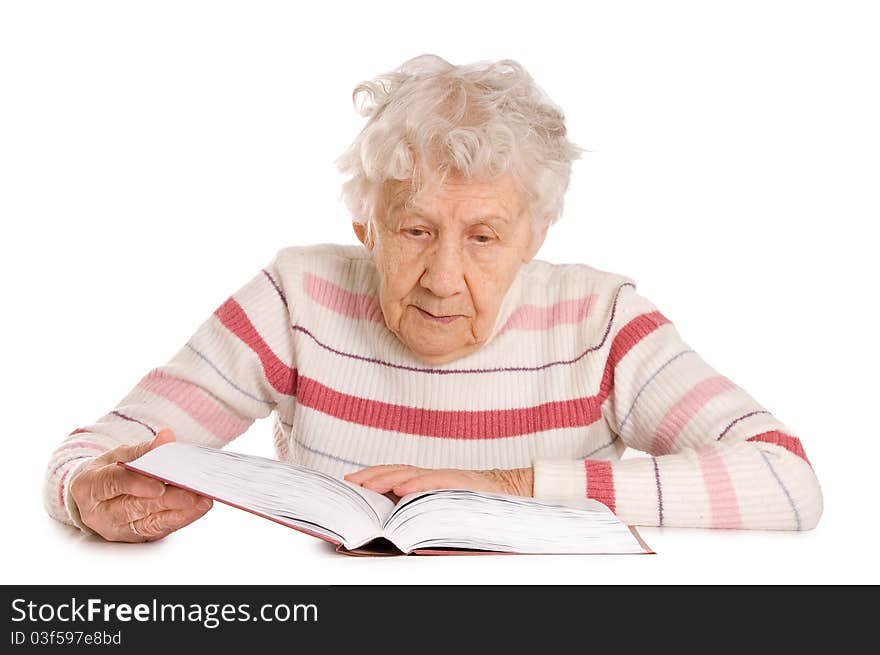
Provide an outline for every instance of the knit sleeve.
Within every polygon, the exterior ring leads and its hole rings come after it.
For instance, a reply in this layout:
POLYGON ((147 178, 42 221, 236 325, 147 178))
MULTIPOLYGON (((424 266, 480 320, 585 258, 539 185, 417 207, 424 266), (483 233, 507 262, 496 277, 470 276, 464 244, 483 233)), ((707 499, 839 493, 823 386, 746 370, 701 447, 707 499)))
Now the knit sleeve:
POLYGON ((256 419, 268 416, 279 403, 293 399, 296 377, 287 298, 279 268, 282 250, 268 266, 257 273, 208 317, 169 361, 148 371, 112 410, 91 424, 74 429, 52 454, 45 473, 43 491, 44 505, 51 517, 89 531, 82 523, 69 493, 69 483, 78 468, 107 450, 151 439, 162 427, 171 427, 179 441, 222 447, 247 430, 256 419))
POLYGON ((586 459, 581 461, 537 460, 535 464, 535 497, 555 498, 585 495, 603 502, 623 521, 632 525, 752 529, 809 530, 816 526, 824 506, 818 480, 797 435, 752 398, 746 391, 708 365, 680 336, 674 324, 648 300, 636 292, 633 283, 619 287, 611 329, 602 350, 606 359, 597 399, 604 420, 625 445, 648 454, 616 461, 586 459))

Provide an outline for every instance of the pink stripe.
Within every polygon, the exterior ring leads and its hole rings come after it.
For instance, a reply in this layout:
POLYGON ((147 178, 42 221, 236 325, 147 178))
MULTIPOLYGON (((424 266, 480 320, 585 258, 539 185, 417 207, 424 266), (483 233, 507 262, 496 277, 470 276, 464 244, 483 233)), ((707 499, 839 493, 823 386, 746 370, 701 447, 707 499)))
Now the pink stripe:
POLYGON ((264 340, 241 306, 234 298, 230 297, 216 310, 215 314, 224 326, 257 354, 260 359, 266 378, 275 389, 284 395, 295 395, 297 371, 281 360, 264 340))
POLYGON ((303 276, 303 283, 306 293, 317 303, 337 313, 351 318, 375 321, 383 320, 380 306, 375 297, 371 295, 353 293, 321 277, 305 272, 303 276))
POLYGON ((713 446, 697 451, 698 459, 701 469, 706 490, 708 494, 713 528, 737 529, 741 527, 741 519, 737 497, 725 463, 713 446))
POLYGON ((220 404, 199 387, 182 379, 154 370, 139 382, 138 387, 171 401, 222 442, 227 443, 245 431, 253 422, 232 415, 220 404))
MULTIPOLYGON (((623 358, 649 335, 666 324, 671 324, 670 320, 658 311, 638 315, 625 324, 613 339, 606 361, 598 397, 599 403, 603 402, 610 394, 614 386, 614 379, 616 368, 623 358)), ((609 324, 606 330, 611 329, 609 324)))
POLYGON ((652 444, 649 452, 654 455, 671 453, 675 440, 684 427, 702 407, 717 395, 736 388, 736 385, 724 376, 720 375, 705 379, 695 385, 676 403, 668 410, 655 431, 652 444))
POLYGON ((521 306, 516 309, 499 332, 513 329, 536 331, 546 330, 561 324, 568 324, 579 323, 589 316, 598 294, 591 295, 578 299, 563 301, 550 306, 539 306, 527 304, 521 306))
POLYGON ((613 476, 613 470, 611 462, 602 460, 594 460, 586 459, 584 462, 586 477, 586 496, 599 501, 606 505, 612 512, 616 512, 615 492, 613 476))
POLYGON ((72 436, 79 433, 88 432, 88 429, 84 428, 78 428, 74 430, 67 436, 72 436))
POLYGON ((394 404, 359 397, 330 388, 311 378, 297 377, 297 399, 300 404, 334 417, 361 425, 402 433, 456 439, 492 439, 535 433, 552 429, 588 426, 601 418, 601 406, 613 389, 614 371, 619 360, 649 334, 670 321, 659 312, 652 312, 633 318, 615 337, 605 364, 603 376, 598 394, 561 401, 552 401, 530 407, 468 411, 427 409, 394 404))
POLYGON ((452 439, 487 439, 502 438, 560 428, 580 427, 592 424, 601 417, 600 406, 592 396, 552 402, 525 408, 465 411, 461 410, 434 410, 388 403, 359 397, 335 390, 312 379, 300 375, 298 383, 297 400, 302 405, 343 420, 388 431, 452 439))
POLYGON ((806 462, 811 465, 806 455, 799 438, 775 430, 762 433, 749 438, 747 442, 754 442, 758 441, 781 446, 801 458, 806 462))

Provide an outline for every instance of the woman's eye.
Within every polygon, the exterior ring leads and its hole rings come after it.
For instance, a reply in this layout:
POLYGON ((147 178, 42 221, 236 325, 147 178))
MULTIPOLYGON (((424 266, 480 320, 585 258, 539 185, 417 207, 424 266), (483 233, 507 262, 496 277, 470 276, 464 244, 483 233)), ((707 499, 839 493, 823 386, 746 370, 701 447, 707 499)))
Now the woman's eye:
POLYGON ((492 239, 492 237, 487 235, 475 235, 474 237, 477 241, 477 242, 482 244, 489 243, 492 239))
POLYGON ((426 233, 426 231, 421 229, 413 228, 404 230, 410 235, 413 236, 419 236, 426 233))

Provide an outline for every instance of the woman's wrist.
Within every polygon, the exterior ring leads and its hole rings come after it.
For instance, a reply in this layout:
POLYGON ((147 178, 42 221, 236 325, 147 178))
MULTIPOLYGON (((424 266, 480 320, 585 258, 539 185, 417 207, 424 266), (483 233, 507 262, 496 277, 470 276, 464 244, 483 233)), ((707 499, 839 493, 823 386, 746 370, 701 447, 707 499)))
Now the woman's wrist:
POLYGON ((87 534, 97 534, 83 520, 81 514, 80 509, 75 496, 72 491, 75 478, 88 469, 89 465, 93 463, 96 457, 87 457, 73 462, 70 468, 62 493, 63 504, 68 514, 71 524, 87 534))
POLYGON ((526 496, 531 497, 533 494, 533 470, 531 466, 526 468, 511 469, 500 471, 504 480, 506 492, 511 495, 526 496))

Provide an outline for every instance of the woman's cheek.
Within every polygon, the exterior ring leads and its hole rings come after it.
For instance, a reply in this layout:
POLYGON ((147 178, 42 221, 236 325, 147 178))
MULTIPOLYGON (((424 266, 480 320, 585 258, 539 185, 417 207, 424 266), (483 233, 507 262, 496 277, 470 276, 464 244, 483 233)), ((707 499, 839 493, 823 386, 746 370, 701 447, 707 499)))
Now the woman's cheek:
POLYGON ((496 266, 477 267, 471 283, 472 288, 473 302, 483 319, 490 317, 493 322, 494 317, 500 307, 504 295, 510 287, 513 277, 500 264, 496 266))
POLYGON ((385 278, 388 283, 393 285, 398 279, 400 274, 407 268, 407 261, 411 257, 396 239, 392 239, 388 246, 384 248, 378 264, 382 271, 385 278))
POLYGON ((398 234, 392 237, 390 250, 398 261, 402 263, 408 263, 413 260, 418 258, 424 247, 424 243, 417 239, 407 238, 404 235, 398 234))
POLYGON ((397 301, 403 300, 413 289, 417 284, 422 271, 420 253, 410 248, 400 246, 389 249, 385 254, 385 260, 381 265, 383 272, 384 283, 388 291, 388 296, 397 301))

